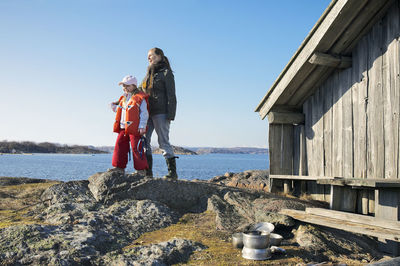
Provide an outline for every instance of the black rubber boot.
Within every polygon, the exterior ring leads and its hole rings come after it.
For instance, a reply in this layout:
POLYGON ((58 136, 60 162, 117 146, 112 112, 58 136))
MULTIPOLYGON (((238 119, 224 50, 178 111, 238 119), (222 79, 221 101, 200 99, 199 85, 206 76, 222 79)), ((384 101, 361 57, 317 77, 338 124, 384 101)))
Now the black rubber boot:
POLYGON ((153 167, 153 158, 151 153, 150 155, 146 155, 147 162, 149 167, 146 171, 145 169, 146 173, 145 171, 145 176, 149 178, 153 178, 152 165, 153 167))
POLYGON ((176 170, 176 157, 171 157, 173 158, 166 158, 166 161, 168 169, 168 174, 163 177, 166 179, 174 180, 178 179, 178 176, 176 170))

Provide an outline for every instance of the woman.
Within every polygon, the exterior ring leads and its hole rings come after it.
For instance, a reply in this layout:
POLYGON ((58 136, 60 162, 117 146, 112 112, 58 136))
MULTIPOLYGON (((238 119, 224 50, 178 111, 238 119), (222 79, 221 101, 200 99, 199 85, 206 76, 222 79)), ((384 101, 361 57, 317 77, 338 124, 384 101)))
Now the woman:
POLYGON ((166 161, 168 169, 168 174, 163 178, 170 179, 176 179, 178 178, 176 170, 176 158, 169 140, 170 121, 174 120, 176 111, 176 100, 174 76, 168 59, 160 48, 151 48, 148 53, 148 58, 149 64, 146 75, 140 87, 141 90, 150 95, 149 98, 149 110, 148 129, 146 134, 147 142, 147 152, 146 154, 149 168, 146 172, 146 176, 151 177, 153 176, 152 169, 152 161, 153 163, 151 148, 151 137, 154 130, 156 131, 158 138, 158 143, 161 150, 166 161))

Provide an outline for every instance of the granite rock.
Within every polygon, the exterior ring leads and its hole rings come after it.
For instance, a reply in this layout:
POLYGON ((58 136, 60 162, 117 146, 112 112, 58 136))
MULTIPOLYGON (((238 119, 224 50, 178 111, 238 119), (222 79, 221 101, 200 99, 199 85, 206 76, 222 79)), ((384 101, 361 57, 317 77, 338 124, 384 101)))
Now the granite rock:
POLYGON ((130 248, 128 248, 124 254, 120 254, 113 258, 114 254, 110 254, 104 258, 104 264, 129 265, 170 265, 178 263, 186 262, 194 251, 199 251, 208 248, 200 243, 185 239, 175 238, 168 241, 146 246, 137 246, 130 248))
POLYGON ((232 187, 245 188, 254 190, 259 191, 263 191, 268 192, 269 186, 269 170, 248 170, 243 172, 237 173, 226 172, 224 175, 216 176, 209 180, 210 183, 214 183, 232 187))
POLYGON ((372 237, 356 234, 354 234, 344 231, 326 227, 308 224, 300 224, 297 228, 293 229, 294 240, 307 251, 311 251, 310 254, 315 254, 314 260, 319 261, 324 260, 328 260, 330 256, 333 256, 337 254, 342 254, 354 259, 370 261, 374 258, 379 258, 381 255, 378 250, 377 242, 372 237))

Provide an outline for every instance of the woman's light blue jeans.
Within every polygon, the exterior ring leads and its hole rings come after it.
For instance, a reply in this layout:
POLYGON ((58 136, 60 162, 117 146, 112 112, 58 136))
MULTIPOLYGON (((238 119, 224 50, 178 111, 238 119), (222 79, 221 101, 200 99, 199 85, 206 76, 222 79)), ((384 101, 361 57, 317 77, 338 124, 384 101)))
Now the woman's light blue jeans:
POLYGON ((147 148, 147 154, 152 154, 151 145, 151 139, 154 129, 158 137, 158 142, 159 146, 163 153, 162 153, 165 158, 171 158, 175 156, 171 145, 169 141, 169 136, 170 122, 167 118, 167 114, 158 114, 149 117, 147 125, 148 126, 147 133, 145 134, 147 141, 146 150, 147 148))

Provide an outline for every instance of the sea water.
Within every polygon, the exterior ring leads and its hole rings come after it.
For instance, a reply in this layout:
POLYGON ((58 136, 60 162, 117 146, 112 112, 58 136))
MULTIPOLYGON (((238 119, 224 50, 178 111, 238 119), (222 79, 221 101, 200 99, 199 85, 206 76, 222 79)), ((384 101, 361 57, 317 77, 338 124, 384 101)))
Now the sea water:
MULTIPOLYGON (((83 180, 97 172, 103 172, 112 167, 111 164, 112 154, 49 154, 17 155, 4 154, 0 156, 0 176, 17 177, 23 177, 58 180, 62 181, 83 180)), ((242 172, 246 170, 264 170, 269 169, 269 159, 267 154, 206 154, 202 155, 179 155, 179 159, 177 159, 177 167, 179 178, 189 180, 198 179, 207 180, 218 175, 222 175, 227 172, 242 172)), ((164 158, 160 155, 154 154, 153 172, 156 177, 160 177, 168 173, 164 158)), ((126 172, 134 172, 132 159, 128 164, 126 172)))

